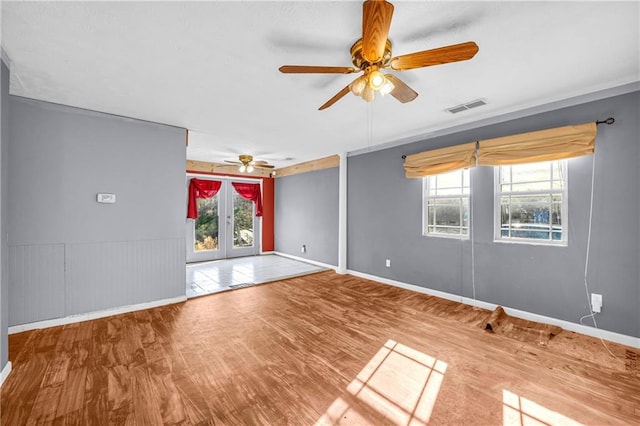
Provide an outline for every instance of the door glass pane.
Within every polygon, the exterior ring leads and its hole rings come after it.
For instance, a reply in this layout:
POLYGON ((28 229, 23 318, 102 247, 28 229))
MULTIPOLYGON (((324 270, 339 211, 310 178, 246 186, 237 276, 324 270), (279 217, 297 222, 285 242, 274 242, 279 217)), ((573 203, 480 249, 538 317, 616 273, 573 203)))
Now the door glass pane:
POLYGON ((219 250, 219 230, 218 195, 208 199, 197 199, 198 217, 194 222, 195 244, 194 250, 197 252, 215 250, 219 250))
POLYGON ((253 209, 254 205, 252 201, 244 199, 234 191, 233 198, 233 210, 234 214, 233 219, 233 248, 252 247, 253 245, 253 235, 254 231, 253 226, 253 209))

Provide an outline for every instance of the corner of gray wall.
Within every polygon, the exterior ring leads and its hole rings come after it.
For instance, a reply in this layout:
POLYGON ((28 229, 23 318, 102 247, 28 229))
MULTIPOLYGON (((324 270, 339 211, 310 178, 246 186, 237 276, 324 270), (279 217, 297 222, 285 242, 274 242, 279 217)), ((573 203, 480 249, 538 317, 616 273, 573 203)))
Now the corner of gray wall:
POLYGON ((7 213, 8 199, 8 136, 9 126, 8 115, 9 81, 9 68, 4 64, 4 54, 0 64, 1 71, 0 76, 1 80, 0 105, 0 204, 0 373, 8 362, 8 339, 9 303, 8 288, 9 284, 8 271, 8 241, 6 236, 8 231, 8 217, 7 213))

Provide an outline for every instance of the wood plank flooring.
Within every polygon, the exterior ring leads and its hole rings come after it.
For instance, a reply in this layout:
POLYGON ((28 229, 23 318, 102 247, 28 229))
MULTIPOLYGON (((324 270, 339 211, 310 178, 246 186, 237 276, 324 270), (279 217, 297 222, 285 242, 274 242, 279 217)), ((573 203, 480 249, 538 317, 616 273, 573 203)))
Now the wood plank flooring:
POLYGON ((219 424, 311 425, 318 424, 488 425, 557 424, 640 424, 640 373, 637 367, 637 350, 610 343, 616 358, 611 357, 597 339, 564 331, 544 345, 527 343, 481 329, 491 312, 346 275, 324 272, 199 298, 182 303, 97 320, 11 335, 9 349, 14 369, 0 391, 0 424, 5 425, 196 425, 219 424))

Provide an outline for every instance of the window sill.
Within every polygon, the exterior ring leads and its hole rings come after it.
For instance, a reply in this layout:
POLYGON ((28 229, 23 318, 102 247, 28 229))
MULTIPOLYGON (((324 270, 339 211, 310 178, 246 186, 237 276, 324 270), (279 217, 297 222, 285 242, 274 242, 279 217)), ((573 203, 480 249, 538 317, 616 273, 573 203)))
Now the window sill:
POLYGON ((469 240, 469 236, 467 235, 444 234, 435 234, 431 233, 429 234, 422 234, 423 237, 432 238, 440 238, 456 240, 469 240))
POLYGON ((556 247, 568 247, 568 241, 550 242, 545 241, 521 240, 513 240, 497 239, 492 240, 494 243, 516 245, 531 245, 535 246, 556 247))

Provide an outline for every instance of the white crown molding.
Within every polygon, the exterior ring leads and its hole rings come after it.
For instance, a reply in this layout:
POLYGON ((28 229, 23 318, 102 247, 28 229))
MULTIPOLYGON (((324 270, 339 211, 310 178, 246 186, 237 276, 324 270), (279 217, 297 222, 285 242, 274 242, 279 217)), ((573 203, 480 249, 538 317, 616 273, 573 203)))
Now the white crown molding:
MULTIPOLYGON (((640 338, 639 338, 575 323, 503 306, 504 311, 509 315, 527 320, 559 326, 566 330, 606 340, 636 348, 640 348, 640 338)), ((421 293, 454 301, 468 305, 483 308, 492 311, 499 305, 448 293, 419 286, 388 279, 372 275, 351 270, 347 270, 349 274, 362 278, 405 289, 421 293)))

